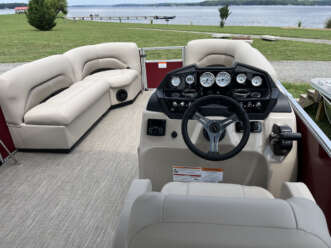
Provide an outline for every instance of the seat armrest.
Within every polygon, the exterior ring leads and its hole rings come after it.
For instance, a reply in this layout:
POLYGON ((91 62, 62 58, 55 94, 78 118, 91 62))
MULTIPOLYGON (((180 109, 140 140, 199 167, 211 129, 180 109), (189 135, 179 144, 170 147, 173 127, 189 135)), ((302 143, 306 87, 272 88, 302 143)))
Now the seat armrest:
POLYGON ((300 198, 304 198, 312 201, 315 202, 315 200, 313 196, 308 188, 304 183, 298 182, 286 182, 282 184, 281 198, 284 199, 288 199, 293 197, 300 198))
POLYGON ((129 189, 126 199, 125 199, 123 208, 120 217, 119 225, 115 233, 114 239, 112 247, 115 248, 121 248, 128 247, 127 241, 128 235, 129 219, 131 211, 132 206, 138 197, 144 194, 152 191, 152 185, 150 180, 148 179, 137 179, 132 182, 132 183, 129 189))

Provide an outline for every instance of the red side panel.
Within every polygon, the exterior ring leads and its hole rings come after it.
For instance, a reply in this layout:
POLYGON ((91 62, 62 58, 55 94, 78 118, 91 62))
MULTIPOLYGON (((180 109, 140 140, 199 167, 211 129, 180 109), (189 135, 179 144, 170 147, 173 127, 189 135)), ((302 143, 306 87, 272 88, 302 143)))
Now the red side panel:
POLYGON ((170 62, 146 62, 146 66, 147 82, 148 88, 157 88, 163 79, 166 75, 168 73, 174 70, 182 67, 182 62, 180 61, 172 61, 170 62))
POLYGON ((319 144, 318 142, 298 116, 297 115, 298 125, 298 131, 302 133, 303 136, 299 152, 299 163, 300 167, 299 170, 300 176, 299 180, 307 184, 318 204, 321 208, 326 216, 328 223, 330 232, 331 230, 331 159, 319 144))
MULTIPOLYGON (((15 147, 9 132, 9 130, 6 124, 5 118, 4 117, 2 111, 0 107, 0 140, 2 140, 10 151, 13 152, 15 149, 15 147)), ((0 153, 4 159, 5 158, 9 155, 8 154, 2 146, 0 144, 0 153)))

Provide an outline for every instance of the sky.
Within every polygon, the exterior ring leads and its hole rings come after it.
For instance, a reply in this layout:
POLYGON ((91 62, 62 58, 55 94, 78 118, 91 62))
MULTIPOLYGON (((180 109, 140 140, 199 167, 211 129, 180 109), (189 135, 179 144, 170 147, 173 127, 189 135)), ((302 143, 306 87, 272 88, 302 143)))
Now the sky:
MULTIPOLYGON (((69 5, 87 5, 98 4, 109 5, 127 3, 156 3, 175 2, 199 2, 202 0, 67 0, 69 5)), ((4 3, 23 2, 28 2, 28 0, 0 0, 0 3, 4 3)))

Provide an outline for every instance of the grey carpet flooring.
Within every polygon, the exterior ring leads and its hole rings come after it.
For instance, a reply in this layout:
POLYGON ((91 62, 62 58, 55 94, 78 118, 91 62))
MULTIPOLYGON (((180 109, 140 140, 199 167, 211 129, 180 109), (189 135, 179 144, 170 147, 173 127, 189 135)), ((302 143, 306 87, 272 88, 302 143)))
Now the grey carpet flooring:
POLYGON ((114 232, 118 224, 120 211, 129 186, 132 180, 137 177, 138 166, 137 155, 137 148, 139 140, 142 112, 146 105, 150 92, 145 93, 137 98, 136 102, 131 105, 112 110, 95 126, 75 149, 70 154, 42 153, 16 153, 21 165, 17 166, 8 164, 0 168, 0 248, 30 248, 94 247, 99 248, 110 247, 114 232))

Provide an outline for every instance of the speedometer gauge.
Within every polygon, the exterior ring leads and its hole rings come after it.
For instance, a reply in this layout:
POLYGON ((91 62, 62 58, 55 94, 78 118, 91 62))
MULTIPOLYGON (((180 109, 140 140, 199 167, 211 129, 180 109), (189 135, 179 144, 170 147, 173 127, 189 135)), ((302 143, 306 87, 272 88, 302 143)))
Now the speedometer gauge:
POLYGON ((175 76, 171 78, 171 85, 174 87, 178 87, 180 85, 181 81, 179 77, 175 76))
POLYGON ((211 87, 215 82, 215 77, 213 73, 209 72, 207 72, 203 73, 200 77, 200 84, 204 87, 211 87))
POLYGON ((253 77, 252 81, 252 85, 256 87, 257 87, 261 86, 263 81, 261 77, 260 76, 257 76, 253 77))
POLYGON ((231 75, 227 72, 220 72, 217 74, 216 81, 217 85, 221 87, 225 87, 229 85, 231 82, 231 75))

